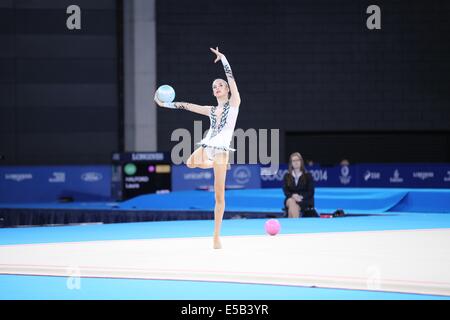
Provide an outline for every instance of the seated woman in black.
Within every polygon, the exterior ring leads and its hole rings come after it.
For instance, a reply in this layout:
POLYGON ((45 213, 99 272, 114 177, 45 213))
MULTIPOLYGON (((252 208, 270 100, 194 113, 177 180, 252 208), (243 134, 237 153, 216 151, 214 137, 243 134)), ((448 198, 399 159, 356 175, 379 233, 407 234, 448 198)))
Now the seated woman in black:
POLYGON ((300 153, 297 152, 290 155, 288 167, 288 171, 285 175, 283 181, 283 191, 286 197, 284 201, 285 207, 290 218, 297 218, 303 215, 308 208, 314 208, 314 182, 310 173, 305 170, 303 158, 300 153))

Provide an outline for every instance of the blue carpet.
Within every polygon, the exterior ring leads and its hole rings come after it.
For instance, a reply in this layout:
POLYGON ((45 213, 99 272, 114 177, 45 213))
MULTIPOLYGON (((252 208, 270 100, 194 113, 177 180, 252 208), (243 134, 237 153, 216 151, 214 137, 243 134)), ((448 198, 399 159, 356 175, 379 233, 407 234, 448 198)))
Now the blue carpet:
MULTIPOLYGON (((316 209, 321 212, 333 212, 338 208, 342 208, 348 212, 367 213, 378 213, 387 211, 401 201, 408 194, 408 189, 359 189, 351 188, 347 189, 339 188, 317 188, 315 194, 316 209)), ((214 193, 203 191, 180 191, 166 194, 156 195, 158 194, 144 195, 131 199, 120 204, 120 208, 127 209, 137 209, 150 208, 154 210, 213 210, 214 206, 214 193)), ((283 205, 284 195, 281 189, 248 189, 244 190, 226 190, 226 201, 227 211, 264 212, 280 212, 283 205)), ((450 191, 448 195, 450 198, 450 191)))
POLYGON ((369 291, 328 289, 288 286, 249 284, 219 283, 215 282, 187 281, 147 280, 125 279, 91 278, 80 278, 79 285, 75 286, 76 282, 64 277, 28 276, 22 276, 0 275, 0 300, 14 300, 18 299, 25 300, 43 299, 50 300, 82 300, 86 299, 107 300, 123 299, 138 300, 267 300, 386 300, 450 300, 450 297, 369 291))
MULTIPOLYGON (((340 290, 320 288, 222 283, 206 282, 83 278, 80 281, 80 290, 70 290, 67 286, 67 278, 61 277, 27 276, 18 276, 0 275, 0 299, 122 299, 215 300, 248 300, 281 299, 306 300, 310 299, 357 300, 381 299, 383 300, 450 299, 450 297, 351 290, 340 290)), ((0 229, 0 245, 15 244, 84 241, 107 240, 144 239, 158 238, 211 236, 213 231, 213 220, 193 221, 184 221, 133 223, 101 225, 19 228, 0 229)), ((360 217, 350 217, 327 219, 280 219, 283 233, 351 232, 356 231, 401 230, 431 228, 450 228, 450 214, 437 214, 392 213, 387 215, 379 215, 360 217)), ((241 219, 237 220, 224 220, 222 235, 264 235, 264 223, 267 219, 241 219)))
MULTIPOLYGON (((70 290, 67 286, 67 278, 61 277, 26 276, 14 276, 0 275, 0 299, 188 299, 212 300, 267 299, 316 299, 351 300, 366 299, 401 300, 450 299, 449 297, 350 290, 343 290, 264 285, 255 285, 205 282, 82 278, 80 290, 70 290)), ((329 219, 280 219, 283 234, 300 233, 341 232, 450 228, 450 214, 441 214, 449 212, 450 203, 449 190, 371 189, 343 189, 323 188, 317 190, 316 200, 321 212, 332 208, 344 208, 346 212, 367 213, 374 214, 369 216, 351 216, 329 219)), ((210 220, 188 220, 96 225, 49 227, 9 228, 0 229, 0 245, 107 240, 149 239, 156 238, 212 236, 214 221, 210 220)), ((121 208, 137 209, 142 208, 173 209, 212 210, 214 197, 213 193, 201 191, 189 191, 160 195, 148 195, 139 197, 120 204, 121 208)), ((279 189, 259 189, 257 190, 227 190, 227 210, 250 210, 279 211, 283 195, 279 189)), ((222 235, 263 235, 265 219, 236 219, 223 221, 222 235)), ((104 209, 119 205, 116 203, 53 203, 54 208, 104 209)), ((17 205, 17 206, 35 208, 37 204, 17 205)), ((43 209, 50 204, 39 204, 43 209)))
MULTIPOLYGON (((0 245, 14 244, 62 242, 109 240, 144 239, 176 237, 191 237, 212 236, 214 220, 188 220, 186 221, 167 221, 132 223, 76 226, 42 227, 18 228, 6 228, 0 229, 0 245)), ((283 218, 279 220, 282 226, 281 233, 307 233, 330 232, 372 231, 387 230, 401 230, 439 228, 450 228, 450 215, 446 214, 391 213, 384 215, 346 217, 327 219, 314 218, 294 219, 283 218)), ((266 219, 228 219, 223 221, 222 235, 264 235, 264 224, 266 219)))
MULTIPOLYGON (((344 209, 346 213, 375 214, 382 214, 389 211, 404 212, 411 212, 450 213, 450 189, 422 189, 368 188, 363 189, 353 188, 316 188, 315 196, 316 208, 319 212, 332 212, 338 209, 344 209)), ((49 203, 0 203, 0 208, 59 209, 119 210, 152 210, 175 211, 212 211, 214 207, 214 192, 196 191, 181 191, 164 194, 154 194, 142 195, 123 202, 86 202, 64 203, 53 202, 49 203)), ((283 206, 284 195, 281 189, 248 189, 244 190, 226 190, 226 212, 265 212, 280 213, 283 206)))
POLYGON ((433 212, 450 213, 450 193, 448 189, 439 190, 437 189, 422 189, 418 190, 413 190, 409 191, 405 197, 398 203, 390 209, 391 211, 412 212, 433 212))

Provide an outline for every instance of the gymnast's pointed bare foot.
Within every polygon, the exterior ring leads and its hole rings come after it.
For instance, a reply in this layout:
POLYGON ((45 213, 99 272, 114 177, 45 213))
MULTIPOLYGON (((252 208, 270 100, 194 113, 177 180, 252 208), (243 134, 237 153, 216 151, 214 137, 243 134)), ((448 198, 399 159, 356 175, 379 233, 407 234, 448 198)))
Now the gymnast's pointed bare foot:
POLYGON ((220 240, 218 237, 214 237, 214 249, 221 249, 222 247, 220 240))

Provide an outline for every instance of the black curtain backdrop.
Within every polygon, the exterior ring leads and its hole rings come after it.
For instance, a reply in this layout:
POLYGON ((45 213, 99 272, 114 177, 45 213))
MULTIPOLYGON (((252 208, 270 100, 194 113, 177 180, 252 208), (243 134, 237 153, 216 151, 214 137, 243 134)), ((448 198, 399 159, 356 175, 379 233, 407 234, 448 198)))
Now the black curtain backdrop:
POLYGON ((0 155, 5 156, 0 165, 9 164, 49 165, 54 164, 93 164, 110 163, 111 152, 119 151, 123 144, 123 135, 121 114, 122 102, 120 94, 122 89, 121 76, 121 16, 122 10, 121 1, 110 0, 96 1, 85 0, 69 1, 38 0, 40 1, 0 1, 0 155), (66 12, 67 6, 77 4, 81 10, 81 30, 69 30, 66 26, 66 21, 69 16, 66 12))
MULTIPOLYGON (((213 64, 214 57, 208 48, 216 45, 227 55, 239 87, 242 103, 236 128, 280 129, 280 159, 284 162, 292 149, 311 154, 312 159, 320 156, 312 143, 304 147, 303 141, 294 142, 294 135, 334 133, 339 140, 339 132, 352 136, 352 148, 358 149, 367 144, 366 132, 389 139, 392 132, 401 132, 404 139, 397 139, 398 152, 392 153, 390 144, 376 144, 365 156, 372 161, 385 161, 410 162, 411 150, 417 137, 422 141, 441 141, 450 131, 450 43, 447 39, 450 31, 450 1, 376 1, 381 10, 381 30, 369 30, 366 26, 367 8, 373 1, 297 0, 232 0, 221 2, 198 0, 185 5, 175 0, 159 0, 157 6, 158 84, 171 84, 176 90, 177 100, 209 105, 217 103, 211 93, 211 83, 216 77, 225 77, 221 64, 213 64), (389 154, 389 158, 379 156, 389 154)), ((209 120, 205 117, 184 111, 160 109, 158 113, 158 145, 160 150, 169 151, 177 142, 170 141, 170 135, 176 128, 185 128, 193 132, 193 120, 203 120, 203 131, 209 128, 209 120)), ((450 160, 449 156, 441 153, 435 158, 430 152, 421 158, 425 161, 450 160)), ((335 153, 323 160, 336 161, 335 153)), ((438 148, 448 147, 448 142, 443 142, 438 148)))

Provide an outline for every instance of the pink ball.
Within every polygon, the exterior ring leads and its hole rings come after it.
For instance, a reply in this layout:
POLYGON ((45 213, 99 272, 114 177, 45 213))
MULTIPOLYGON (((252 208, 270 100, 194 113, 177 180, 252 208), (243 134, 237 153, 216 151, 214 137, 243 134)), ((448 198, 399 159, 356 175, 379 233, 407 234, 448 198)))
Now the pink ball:
POLYGON ((268 234, 273 236, 279 233, 281 226, 278 220, 276 219, 269 219, 265 224, 265 229, 268 234))

